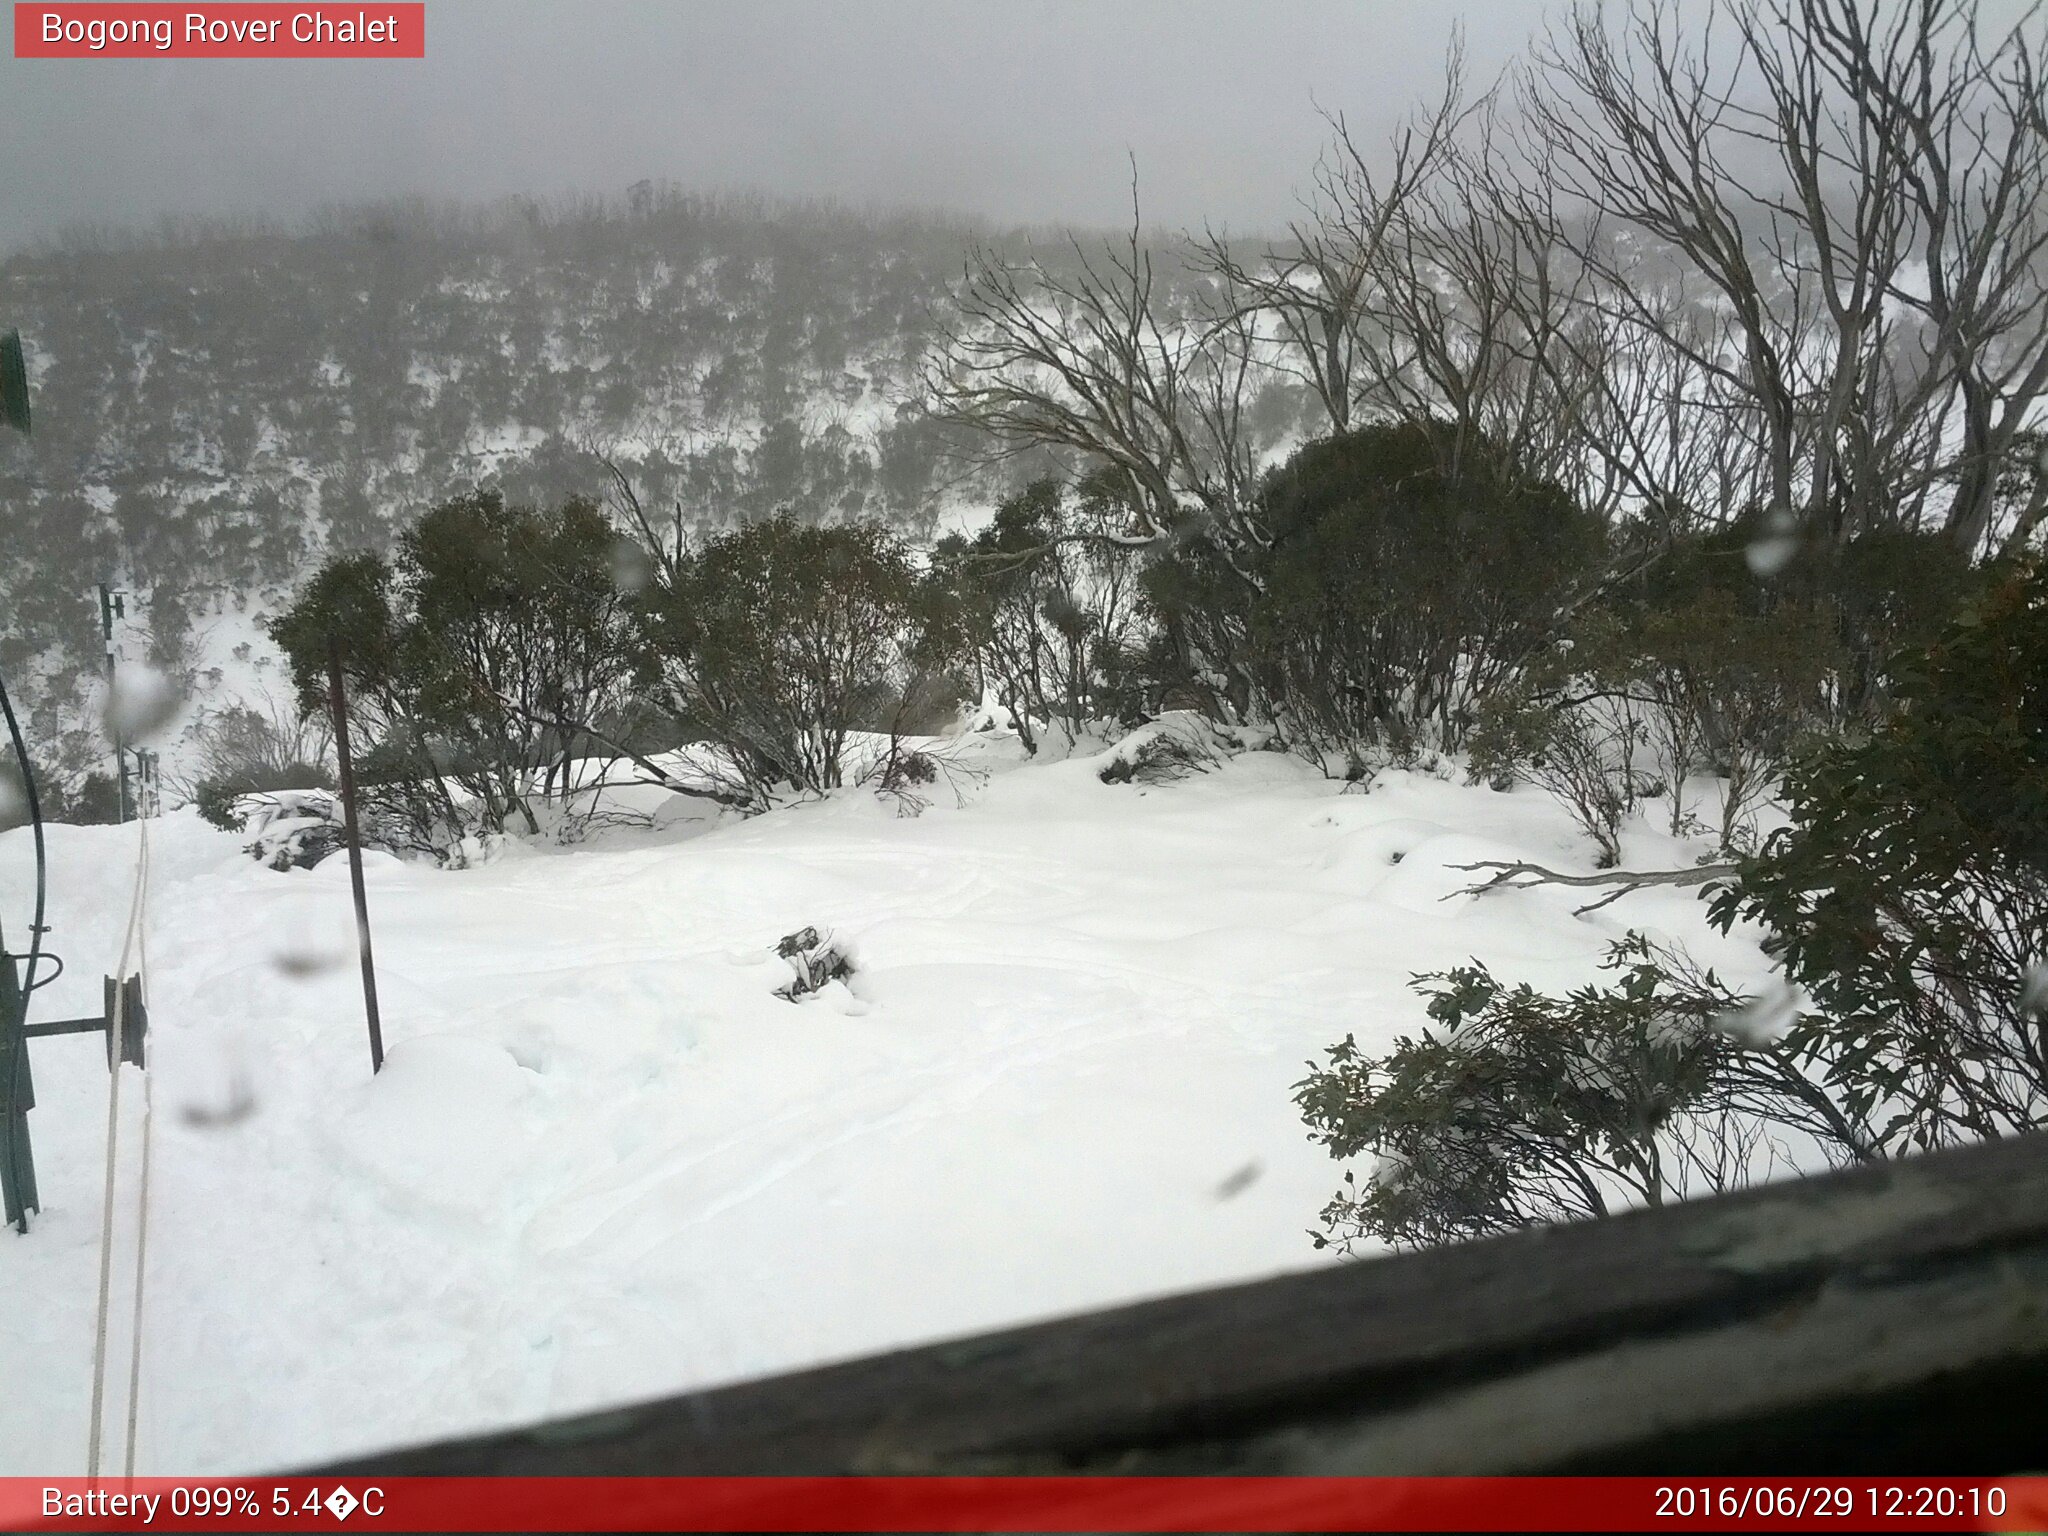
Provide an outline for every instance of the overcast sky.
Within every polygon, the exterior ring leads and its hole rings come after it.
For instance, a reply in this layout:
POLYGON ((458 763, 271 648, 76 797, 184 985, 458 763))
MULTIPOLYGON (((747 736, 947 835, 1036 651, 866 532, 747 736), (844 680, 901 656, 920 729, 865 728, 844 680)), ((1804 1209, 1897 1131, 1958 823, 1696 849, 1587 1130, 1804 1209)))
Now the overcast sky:
POLYGON ((727 0, 429 0, 426 59, 399 61, 0 60, 0 247, 80 221, 147 223, 165 211, 295 214, 325 202, 397 193, 468 197, 622 188, 636 179, 970 210, 1002 220, 1095 222, 1117 219, 1127 197, 1128 153, 1137 156, 1147 216, 1172 225, 1208 219, 1243 229, 1284 220, 1322 139, 1317 102, 1369 125, 1388 124, 1437 71, 1454 22, 1463 16, 1476 64, 1504 61, 1541 16, 1530 0, 727 0))
MULTIPOLYGON (((1128 154, 1136 157, 1148 219, 1267 229, 1289 216, 1324 135, 1317 103, 1377 136, 1435 81, 1452 27, 1462 20, 1476 76, 1495 72, 1543 21, 1536 0, 602 0, 429 0, 427 58, 414 61, 0 60, 0 249, 82 220, 145 225, 164 212, 295 215, 326 202, 408 193, 474 198, 580 190, 617 192, 643 176, 701 189, 744 187, 844 201, 959 208, 1004 220, 1109 223, 1127 207, 1128 154)), ((1988 0, 2005 14, 2021 0, 1988 0)))

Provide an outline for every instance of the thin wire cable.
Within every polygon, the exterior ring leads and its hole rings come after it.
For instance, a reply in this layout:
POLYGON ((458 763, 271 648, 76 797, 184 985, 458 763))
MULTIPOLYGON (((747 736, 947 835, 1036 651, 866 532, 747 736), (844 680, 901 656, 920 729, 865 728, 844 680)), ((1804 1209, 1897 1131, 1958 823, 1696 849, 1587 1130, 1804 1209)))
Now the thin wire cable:
MULTIPOLYGON (((124 1468, 124 1479, 132 1482, 135 1472, 143 1338, 146 1261, 149 1231, 149 1207, 153 1138, 153 1076, 148 1063, 154 1046, 146 1035, 141 1048, 143 1109, 141 1170, 137 1206, 137 1229, 124 1468)), ((145 903, 136 936, 138 989, 146 1009, 149 996, 147 941, 147 907, 145 903)), ((146 888, 149 860, 148 816, 142 816, 142 858, 146 888)))
POLYGON ((120 1086, 125 1042, 125 984, 139 926, 148 870, 149 846, 145 826, 140 830, 136 872, 127 924, 116 972, 113 1007, 107 1143, 100 1253, 87 1476, 95 1478, 99 1475, 103 1433, 105 1378, 112 1264, 112 1243, 118 1147, 120 1086))

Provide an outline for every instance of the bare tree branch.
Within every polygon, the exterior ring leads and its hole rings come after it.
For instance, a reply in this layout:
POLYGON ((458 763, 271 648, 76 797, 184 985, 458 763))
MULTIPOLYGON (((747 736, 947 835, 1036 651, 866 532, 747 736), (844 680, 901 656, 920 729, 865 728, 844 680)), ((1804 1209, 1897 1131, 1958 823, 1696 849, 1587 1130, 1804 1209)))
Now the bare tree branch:
POLYGON ((1575 916, 1596 910, 1633 892, 1651 886, 1703 885, 1730 878, 1738 872, 1738 866, 1731 863, 1705 864, 1686 869, 1655 871, 1606 870, 1586 875, 1568 874, 1523 861, 1481 861, 1452 867, 1464 872, 1494 871, 1490 879, 1450 894, 1455 895, 1482 895, 1497 889, 1522 890, 1544 885, 1560 885, 1570 887, 1618 887, 1609 894, 1575 910, 1575 916))

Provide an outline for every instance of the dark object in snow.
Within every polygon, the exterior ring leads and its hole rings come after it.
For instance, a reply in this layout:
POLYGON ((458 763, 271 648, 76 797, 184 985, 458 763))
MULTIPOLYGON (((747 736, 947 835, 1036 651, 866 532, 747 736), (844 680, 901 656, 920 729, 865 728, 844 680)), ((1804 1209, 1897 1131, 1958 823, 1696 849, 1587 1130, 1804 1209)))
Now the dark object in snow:
POLYGON ((936 782, 938 775, 937 765, 932 757, 925 752, 913 750, 892 756, 883 774, 882 786, 885 791, 900 792, 918 786, 930 785, 936 782))
POLYGON ((830 982, 850 976, 854 970, 851 957, 837 941, 821 938, 816 927, 807 927, 782 938, 775 947, 777 955, 789 962, 794 973, 792 980, 775 993, 792 1002, 821 989, 830 982))
POLYGON ((1215 722, 1192 711, 1171 711, 1125 736, 1112 750, 1097 776, 1104 784, 1164 784, 1212 769, 1227 759, 1259 745, 1253 734, 1215 722))
POLYGON ((345 845, 345 830, 335 797, 325 790, 281 791, 247 797, 246 829, 254 835, 245 850, 266 867, 280 871, 294 868, 309 869, 345 845))

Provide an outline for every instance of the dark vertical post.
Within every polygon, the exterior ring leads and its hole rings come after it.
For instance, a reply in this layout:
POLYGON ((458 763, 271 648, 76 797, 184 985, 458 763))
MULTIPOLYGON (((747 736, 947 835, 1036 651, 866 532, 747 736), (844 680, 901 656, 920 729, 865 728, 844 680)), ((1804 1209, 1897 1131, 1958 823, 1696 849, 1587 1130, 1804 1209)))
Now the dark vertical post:
MULTIPOLYGON (((26 1235, 29 1210, 40 1211, 26 1117, 35 1100, 28 1069, 26 1026, 28 991, 36 985, 35 966, 40 949, 45 895, 45 843, 33 768, 4 684, 0 684, 0 711, 17 758, 34 841, 37 875, 35 907, 30 929, 28 976, 17 980, 14 961, 0 935, 0 1208, 7 1222, 26 1235)), ((0 424, 29 435, 32 415, 23 349, 17 330, 0 334, 0 424)))
POLYGON ((132 817, 127 756, 119 725, 119 710, 114 697, 116 682, 116 658, 113 643, 113 622, 116 617, 125 615, 122 595, 114 594, 106 583, 101 583, 99 589, 104 641, 106 645, 106 673, 109 686, 109 707, 108 720, 116 761, 120 820, 124 823, 132 817))
POLYGON ((343 807, 373 1072, 381 1071, 384 1056, 364 880, 352 765, 344 700, 341 645, 338 637, 329 643, 329 695, 338 761, 339 791, 343 807))
POLYGON ((27 1234, 29 1211, 40 1211, 32 1149, 28 1134, 27 1111, 34 1107, 34 1092, 29 1070, 25 1030, 26 1004, 15 969, 15 959, 0 940, 0 1207, 6 1223, 27 1234))

